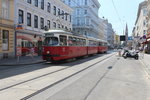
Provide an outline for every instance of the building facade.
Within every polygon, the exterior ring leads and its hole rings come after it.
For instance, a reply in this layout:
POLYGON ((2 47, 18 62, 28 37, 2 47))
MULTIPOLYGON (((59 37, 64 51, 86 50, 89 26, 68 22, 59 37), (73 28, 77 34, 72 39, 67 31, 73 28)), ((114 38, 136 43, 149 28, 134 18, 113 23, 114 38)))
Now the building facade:
POLYGON ((144 1, 140 3, 138 9, 137 18, 135 23, 135 27, 133 29, 132 33, 134 40, 133 45, 135 49, 139 49, 137 48, 142 47, 144 48, 143 41, 144 43, 143 39, 144 38, 142 37, 147 35, 147 12, 148 14, 147 5, 147 1, 144 1))
POLYGON ((112 24, 107 21, 109 20, 105 20, 106 25, 107 37, 107 41, 110 48, 114 48, 114 38, 115 34, 114 36, 115 33, 112 27, 112 24))
POLYGON ((70 31, 72 30, 72 22, 71 16, 72 18, 71 12, 72 14, 72 9, 61 1, 59 0, 15 0, 15 18, 14 20, 16 28, 16 35, 17 39, 16 46, 19 47, 23 47, 21 48, 25 50, 21 52, 25 52, 26 54, 26 49, 30 49, 32 47, 36 47, 41 49, 41 43, 43 34, 45 30, 52 29, 64 29, 70 31))
POLYGON ((94 38, 98 38, 100 37, 99 24, 100 24, 99 22, 98 11, 100 7, 100 2, 99 4, 98 0, 62 0, 63 2, 73 8, 74 12, 73 13, 73 31, 78 34, 89 36, 96 37, 94 38))
POLYGON ((105 41, 107 41, 107 22, 106 24, 105 19, 99 18, 99 24, 100 22, 99 27, 99 33, 100 31, 99 35, 100 37, 99 38, 105 41))
POLYGON ((137 17, 135 24, 134 34, 135 38, 137 36, 142 37, 142 36, 147 34, 147 18, 146 20, 147 14, 147 1, 145 1, 141 3, 140 2, 138 10, 137 17))
POLYGON ((14 0, 0 0, 0 59, 4 58, 13 57, 15 56, 14 49, 14 42, 15 44, 14 39, 15 36, 14 31, 14 0))
POLYGON ((148 23, 147 29, 148 27, 147 32, 147 37, 150 37, 150 0, 148 0, 147 3, 147 8, 148 12, 147 17, 147 23, 148 21, 147 25, 148 23))

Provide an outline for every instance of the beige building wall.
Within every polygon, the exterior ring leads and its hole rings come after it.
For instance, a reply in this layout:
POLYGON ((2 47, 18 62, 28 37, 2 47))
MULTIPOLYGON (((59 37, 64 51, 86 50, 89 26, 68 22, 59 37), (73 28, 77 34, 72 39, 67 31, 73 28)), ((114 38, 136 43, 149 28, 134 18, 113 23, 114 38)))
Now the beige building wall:
POLYGON ((148 27, 147 34, 150 38, 150 0, 148 0, 148 4, 147 2, 148 6, 147 4, 148 14, 147 18, 148 22, 148 27))
POLYGON ((16 56, 13 54, 15 54, 14 47, 14 0, 0 0, 0 59, 3 58, 12 57, 16 56), (6 34, 2 32, 7 31, 8 31, 8 36, 7 40, 4 40, 3 35, 6 34), (7 41, 8 48, 4 50, 5 45, 4 41, 7 41))

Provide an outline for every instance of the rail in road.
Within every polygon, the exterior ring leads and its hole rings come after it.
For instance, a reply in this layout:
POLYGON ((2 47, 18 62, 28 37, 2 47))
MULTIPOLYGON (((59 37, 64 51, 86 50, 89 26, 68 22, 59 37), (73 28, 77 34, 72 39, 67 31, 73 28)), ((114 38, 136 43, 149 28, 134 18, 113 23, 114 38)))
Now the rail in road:
MULTIPOLYGON (((116 54, 117 53, 112 53, 114 54, 109 54, 105 57, 101 59, 97 58, 96 62, 89 64, 89 66, 84 66, 81 68, 75 71, 74 71, 68 75, 67 75, 64 77, 60 79, 58 79, 58 80, 54 82, 49 85, 48 85, 37 90, 36 91, 36 92, 31 93, 23 96, 25 97, 23 98, 24 97, 20 97, 24 99, 21 100, 23 100, 29 98, 47 89, 48 88, 49 88, 67 79, 77 74, 82 72, 87 69, 88 69, 101 62, 105 60, 106 60, 112 56, 116 54)), ((51 74, 56 74, 62 71, 69 70, 67 69, 72 70, 70 69, 75 68, 75 66, 68 66, 70 67, 61 68, 51 72, 40 75, 33 78, 22 81, 17 83, 6 86, 2 88, 0 88, 0 92, 6 91, 12 88, 16 88, 15 87, 26 83, 31 82, 38 79, 42 78, 46 76, 53 75, 51 74)))

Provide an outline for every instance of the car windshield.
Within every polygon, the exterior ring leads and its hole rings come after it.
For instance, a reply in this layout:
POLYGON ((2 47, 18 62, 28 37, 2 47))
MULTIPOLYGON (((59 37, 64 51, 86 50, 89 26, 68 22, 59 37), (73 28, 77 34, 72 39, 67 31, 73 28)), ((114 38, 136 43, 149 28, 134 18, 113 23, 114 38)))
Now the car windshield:
POLYGON ((46 37, 44 41, 44 45, 47 46, 54 46, 58 45, 58 38, 56 37, 46 37))

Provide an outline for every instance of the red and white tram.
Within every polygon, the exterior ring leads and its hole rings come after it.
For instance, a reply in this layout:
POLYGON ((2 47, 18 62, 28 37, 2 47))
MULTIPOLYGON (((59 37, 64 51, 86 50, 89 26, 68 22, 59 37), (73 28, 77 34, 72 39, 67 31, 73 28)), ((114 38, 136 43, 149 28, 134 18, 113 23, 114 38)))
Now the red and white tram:
POLYGON ((67 32, 62 30, 50 30, 45 33, 45 37, 43 49, 43 53, 42 54, 43 60, 52 61, 57 61, 67 59, 74 58, 78 57, 83 56, 94 54, 101 52, 106 52, 106 50, 104 50, 100 51, 99 48, 103 49, 102 45, 100 48, 99 44, 103 41, 98 41, 97 39, 91 38, 85 38, 87 37, 73 35, 71 32, 67 32))
POLYGON ((99 44, 98 49, 98 53, 106 53, 108 50, 108 46, 106 41, 98 39, 98 46, 99 44))

